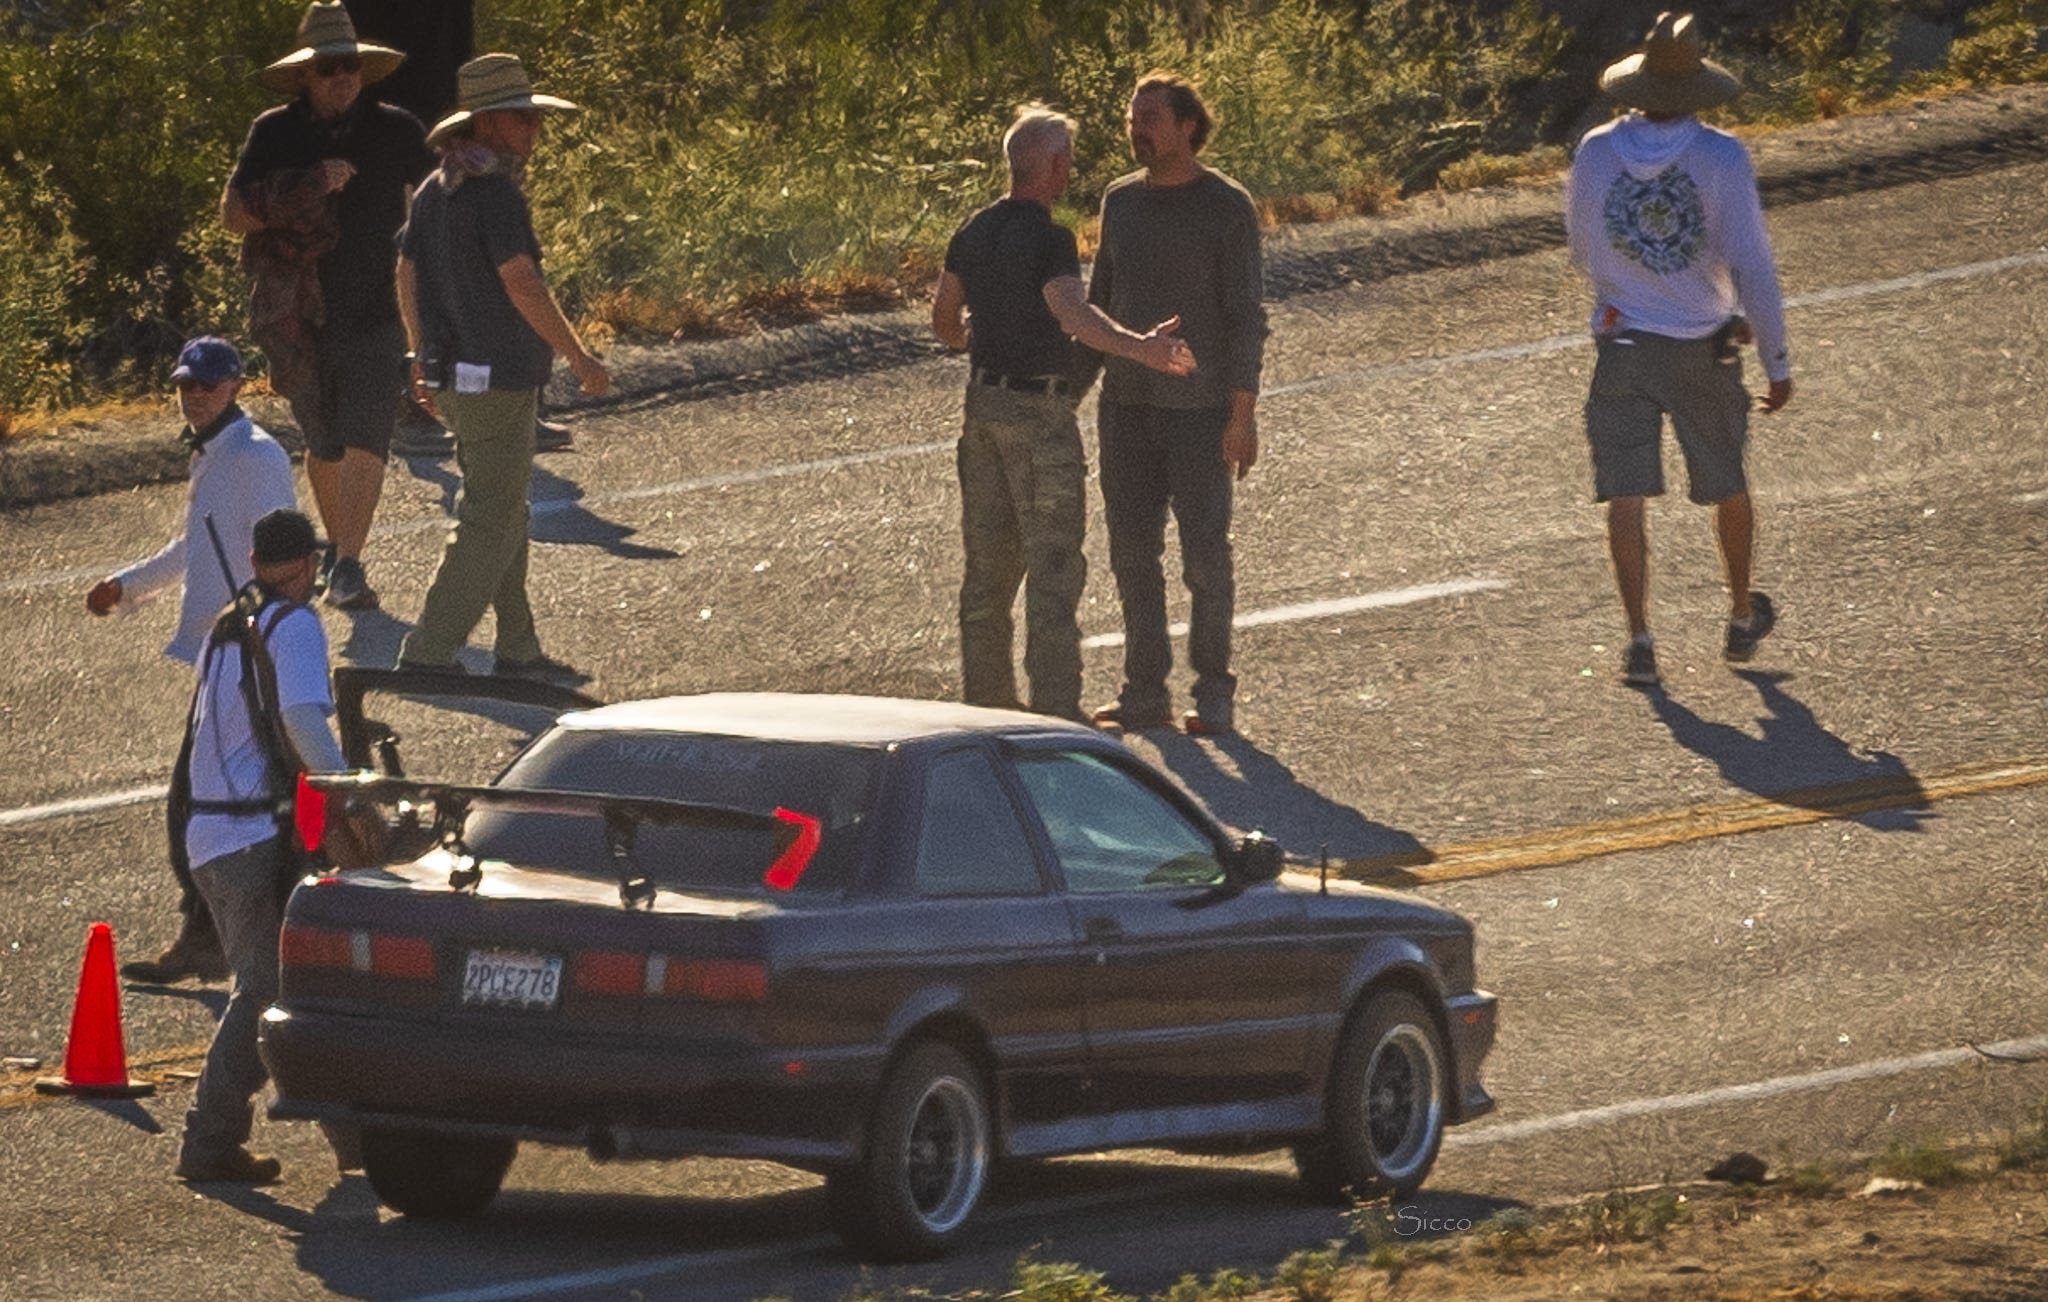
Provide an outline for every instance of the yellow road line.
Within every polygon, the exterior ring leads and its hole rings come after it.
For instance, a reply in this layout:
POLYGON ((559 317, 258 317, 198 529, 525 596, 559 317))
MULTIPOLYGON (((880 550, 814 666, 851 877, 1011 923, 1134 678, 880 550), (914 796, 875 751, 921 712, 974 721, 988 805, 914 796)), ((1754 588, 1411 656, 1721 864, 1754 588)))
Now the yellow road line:
POLYGON ((1777 796, 1698 806, 1594 824, 1331 863, 1332 872, 1347 878, 1381 885, 1419 886, 1558 865, 1600 856, 1855 816, 1879 810, 1920 808, 1939 800, 2048 783, 2048 758, 1967 765, 1934 776, 1889 776, 1797 790, 1777 796))
MULTIPOLYGON (((1940 800, 2048 784, 2048 758, 1965 765, 1927 778, 1905 775, 1855 781, 1793 791, 1780 796, 1698 806, 1606 822, 1361 859, 1331 861, 1331 871, 1345 878, 1382 885, 1419 886, 1558 865, 1601 856, 1854 816, 1879 810, 1920 808, 1940 800)), ((141 1054, 130 1060, 130 1076, 163 1085, 176 1073, 197 1070, 208 1048, 203 1042, 141 1054)), ((55 1098, 33 1092, 34 1077, 61 1073, 61 1062, 32 1071, 0 1075, 0 1111, 55 1098)))
MULTIPOLYGON (((177 1073, 197 1071, 203 1063, 208 1047, 206 1042, 153 1051, 132 1056, 128 1062, 129 1078, 148 1081, 161 1087, 177 1073)), ((69 1096, 39 1094, 33 1088, 37 1078, 63 1075, 63 1064, 61 1059, 28 1071, 11 1071, 0 1076, 0 1111, 35 1103, 52 1101, 69 1096)))

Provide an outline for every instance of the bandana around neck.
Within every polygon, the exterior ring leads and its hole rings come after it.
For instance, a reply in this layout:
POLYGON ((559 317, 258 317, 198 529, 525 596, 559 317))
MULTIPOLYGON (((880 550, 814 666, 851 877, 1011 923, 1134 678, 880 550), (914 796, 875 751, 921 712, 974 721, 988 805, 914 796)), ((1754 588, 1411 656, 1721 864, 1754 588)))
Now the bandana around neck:
POLYGON ((525 162, 507 154, 502 154, 474 140, 460 139, 451 143, 442 155, 441 171, 444 189, 453 194, 464 181, 472 177, 491 175, 506 175, 516 187, 523 187, 525 162))
POLYGON ((196 453, 204 450, 207 444, 225 428, 244 414, 239 404, 232 403, 217 418, 202 429, 195 429, 189 425, 180 433, 180 441, 191 451, 196 453))

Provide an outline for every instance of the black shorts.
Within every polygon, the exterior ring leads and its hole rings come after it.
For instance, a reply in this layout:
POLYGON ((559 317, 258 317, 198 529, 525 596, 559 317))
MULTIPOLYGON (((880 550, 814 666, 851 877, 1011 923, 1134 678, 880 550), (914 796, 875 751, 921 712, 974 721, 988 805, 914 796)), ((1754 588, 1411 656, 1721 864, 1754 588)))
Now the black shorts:
POLYGON ((372 332, 343 335, 324 332, 315 351, 319 393, 286 394, 294 417, 305 436, 308 456, 327 462, 340 461, 348 449, 360 449, 382 459, 388 455, 392 433, 409 378, 405 365, 402 328, 395 323, 372 332))

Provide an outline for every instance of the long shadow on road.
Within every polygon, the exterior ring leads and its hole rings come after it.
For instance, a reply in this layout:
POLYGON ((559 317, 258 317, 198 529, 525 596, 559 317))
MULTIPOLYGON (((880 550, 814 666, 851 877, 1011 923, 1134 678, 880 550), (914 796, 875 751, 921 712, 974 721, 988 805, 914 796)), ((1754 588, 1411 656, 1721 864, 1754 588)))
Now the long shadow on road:
MULTIPOLYGON (((605 519, 582 503, 587 491, 578 483, 536 461, 528 488, 531 513, 528 536, 534 541, 556 544, 593 546, 621 559, 638 560, 674 559, 680 554, 670 549, 626 541, 637 532, 635 528, 605 519)), ((452 461, 422 457, 404 458, 410 475, 441 490, 441 511, 452 517, 462 477, 452 461)))
POLYGON ((1736 674, 1756 689, 1766 713, 1758 718, 1760 736, 1736 726, 1705 719, 1657 687, 1646 693, 1656 715, 1680 745, 1714 762, 1729 783, 1761 796, 1798 807, 1837 810, 1867 827, 1883 831, 1920 831, 1923 821, 1936 816, 1919 781, 1901 758, 1887 751, 1858 752, 1821 723, 1811 709, 1785 689, 1789 674, 1744 670, 1736 674), (1878 802, 1879 807, 1853 810, 1864 801, 1878 802))
MULTIPOLYGON (((1074 1262, 1104 1273, 1112 1287, 1142 1295, 1159 1292, 1189 1272, 1205 1276, 1227 1269, 1270 1275, 1289 1254, 1346 1234, 1344 1213, 1314 1202, 1287 1172, 1232 1165, 1084 1159, 1006 1166, 964 1238, 944 1261, 878 1268, 858 1262, 831 1234, 822 1190, 814 1186, 723 1198, 710 1191, 734 1169, 728 1164, 665 1163, 677 1179, 673 1195, 512 1188, 475 1220, 449 1225, 364 1214, 360 1181, 344 1180, 310 1213, 292 1223, 264 1209, 257 1194, 244 1209, 287 1226, 298 1235, 298 1266, 336 1294, 392 1300, 440 1292, 459 1279, 465 1294, 527 1296, 517 1285, 549 1280, 545 1295, 571 1298, 680 1296, 726 1302, 773 1296, 800 1302, 838 1302, 850 1296, 944 1296, 972 1289, 993 1295, 1012 1285, 1019 1258, 1074 1262)), ((1513 1203, 1452 1191, 1427 1191, 1405 1201, 1417 1224, 1477 1223, 1513 1203)))
POLYGON ((1426 862, 1431 854, 1412 833, 1374 820, 1358 810, 1329 798, 1301 781, 1288 767, 1240 734, 1215 740, 1213 750, 1176 732, 1155 734, 1162 762, 1223 821, 1237 828, 1262 830, 1294 857, 1313 859, 1325 849, 1332 859, 1386 858, 1394 862, 1426 862))

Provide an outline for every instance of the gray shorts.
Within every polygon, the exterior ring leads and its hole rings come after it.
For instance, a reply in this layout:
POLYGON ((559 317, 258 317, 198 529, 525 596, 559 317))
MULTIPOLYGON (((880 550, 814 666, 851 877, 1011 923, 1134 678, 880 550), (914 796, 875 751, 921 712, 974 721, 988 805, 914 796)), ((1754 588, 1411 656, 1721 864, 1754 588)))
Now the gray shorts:
POLYGON ((1661 495, 1665 490, 1661 453, 1663 418, 1669 414, 1687 468, 1690 501, 1711 505, 1746 489, 1743 459, 1750 407, 1739 355, 1719 356, 1713 338, 1685 340, 1632 331, 1597 341, 1597 362, 1585 411, 1597 502, 1620 497, 1661 495))

